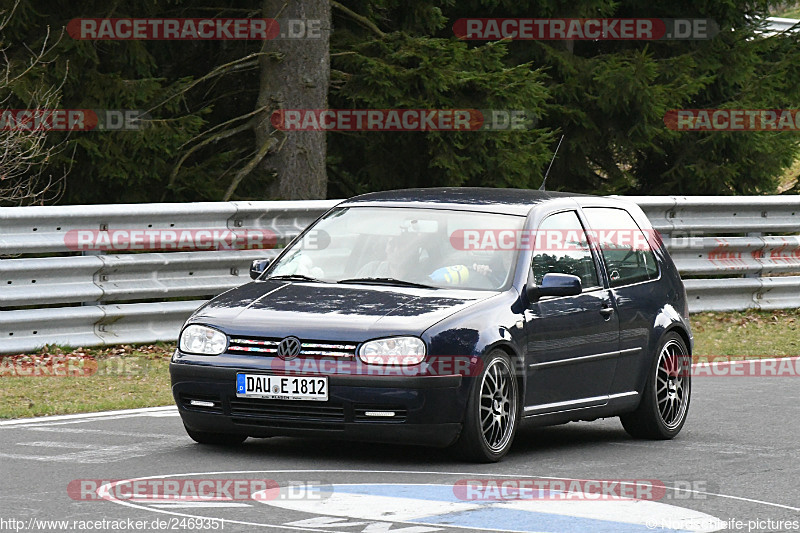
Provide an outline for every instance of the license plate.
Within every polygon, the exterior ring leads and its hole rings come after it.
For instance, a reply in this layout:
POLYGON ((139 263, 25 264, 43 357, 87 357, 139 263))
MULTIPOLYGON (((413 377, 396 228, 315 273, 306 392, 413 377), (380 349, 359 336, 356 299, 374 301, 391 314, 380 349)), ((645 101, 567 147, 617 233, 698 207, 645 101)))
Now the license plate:
POLYGON ((237 374, 237 397, 244 397, 285 400, 301 400, 328 401, 328 377, 291 376, 269 375, 237 374))

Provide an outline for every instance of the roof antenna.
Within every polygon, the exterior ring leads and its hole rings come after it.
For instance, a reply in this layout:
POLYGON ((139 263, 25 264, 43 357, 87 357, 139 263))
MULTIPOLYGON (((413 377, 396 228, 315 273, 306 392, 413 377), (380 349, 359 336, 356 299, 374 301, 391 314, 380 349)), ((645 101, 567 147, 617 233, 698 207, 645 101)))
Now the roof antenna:
POLYGON ((549 166, 546 172, 541 185, 538 190, 541 191, 545 191, 545 187, 546 181, 553 163, 554 162, 560 147, 565 135, 563 133, 558 144, 552 158, 549 166))

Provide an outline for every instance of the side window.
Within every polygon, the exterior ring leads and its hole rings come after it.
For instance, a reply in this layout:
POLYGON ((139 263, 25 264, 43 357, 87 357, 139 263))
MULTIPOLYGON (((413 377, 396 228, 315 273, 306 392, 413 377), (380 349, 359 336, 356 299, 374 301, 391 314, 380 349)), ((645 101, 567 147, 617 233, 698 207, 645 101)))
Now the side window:
POLYGON ((585 232, 575 211, 567 211, 548 216, 540 225, 534 239, 534 253, 532 263, 532 268, 536 285, 540 285, 545 274, 552 273, 559 273, 575 275, 581 278, 583 289, 599 286, 599 280, 585 232))
POLYGON ((655 257, 645 235, 627 211, 615 208, 583 208, 597 242, 601 250, 610 280, 611 288, 650 280, 658 277, 658 268, 655 257))

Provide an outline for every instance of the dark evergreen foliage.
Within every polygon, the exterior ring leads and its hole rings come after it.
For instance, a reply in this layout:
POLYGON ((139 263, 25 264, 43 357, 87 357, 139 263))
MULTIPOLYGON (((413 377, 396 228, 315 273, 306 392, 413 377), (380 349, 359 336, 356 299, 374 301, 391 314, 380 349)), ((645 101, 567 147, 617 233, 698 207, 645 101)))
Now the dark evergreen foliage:
MULTIPOLYGON (((798 151, 798 134, 782 132, 679 132, 668 129, 662 120, 667 110, 685 108, 800 108, 800 34, 760 37, 758 24, 778 2, 737 0, 692 2, 506 0, 355 0, 343 3, 351 14, 333 4, 330 108, 520 109, 537 115, 535 127, 524 131, 376 133, 372 132, 328 133, 328 196, 341 197, 372 190, 422 186, 538 187, 562 132, 566 136, 548 181, 548 188, 585 192, 628 194, 745 194, 774 192, 780 172, 792 163, 798 151), (466 42, 453 37, 452 23, 459 17, 623 17, 712 18, 722 29, 714 39, 693 41, 564 41, 466 42)), ((256 107, 259 79, 257 59, 242 59, 259 52, 261 43, 250 41, 75 41, 65 34, 47 62, 11 86, 0 88, 4 109, 27 105, 27 92, 38 83, 60 86, 61 109, 146 109, 151 120, 142 131, 51 133, 53 143, 68 140, 68 146, 49 163, 55 168, 72 165, 62 203, 94 203, 220 200, 236 173, 255 152, 253 129, 246 127, 229 136, 224 133, 245 124, 256 107)), ((72 18, 83 17, 260 17, 261 3, 229 0, 124 0, 110 4, 103 1, 23 0, 0 39, 12 66, 20 67, 29 49, 36 49, 48 30, 57 35, 72 18)), ((234 199, 264 199, 269 177, 255 171, 238 186, 234 199)))

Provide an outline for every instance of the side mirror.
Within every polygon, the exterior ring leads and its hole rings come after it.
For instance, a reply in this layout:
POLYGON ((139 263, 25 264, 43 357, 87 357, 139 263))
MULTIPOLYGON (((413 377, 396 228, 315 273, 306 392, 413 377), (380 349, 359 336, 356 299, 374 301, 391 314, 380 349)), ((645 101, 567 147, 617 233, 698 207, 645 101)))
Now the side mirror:
POLYGON ((251 279, 256 279, 264 272, 271 262, 268 258, 267 260, 255 260, 251 263, 250 270, 250 275, 251 279))
POLYGON ((577 276, 567 274, 553 273, 549 273, 544 276, 540 286, 530 285, 527 288, 528 299, 535 300, 543 296, 570 296, 579 295, 582 291, 581 279, 577 276))

